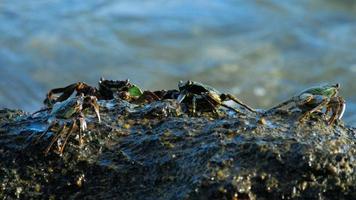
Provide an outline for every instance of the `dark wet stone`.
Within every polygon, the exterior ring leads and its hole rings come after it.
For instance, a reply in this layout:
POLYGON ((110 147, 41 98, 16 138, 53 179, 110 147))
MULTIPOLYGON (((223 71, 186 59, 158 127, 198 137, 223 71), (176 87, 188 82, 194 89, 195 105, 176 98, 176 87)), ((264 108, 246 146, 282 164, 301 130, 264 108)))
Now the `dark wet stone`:
POLYGON ((38 141, 34 142, 43 129, 49 125, 45 116, 31 116, 21 111, 7 110, 0 110, 0 198, 10 199, 17 198, 26 199, 33 198, 56 199, 81 198, 95 199, 250 199, 356 199, 356 143, 355 128, 345 126, 341 121, 328 127, 321 116, 316 116, 302 124, 295 120, 301 113, 275 113, 264 117, 248 116, 241 118, 234 116, 209 116, 206 112, 203 116, 193 117, 174 112, 178 106, 170 101, 153 103, 149 106, 131 106, 127 103, 110 101, 101 109, 102 123, 98 123, 93 113, 87 113, 88 130, 84 135, 84 143, 79 147, 77 132, 70 138, 63 155, 59 155, 52 150, 46 157, 43 152, 48 145, 53 134, 49 134, 38 141))

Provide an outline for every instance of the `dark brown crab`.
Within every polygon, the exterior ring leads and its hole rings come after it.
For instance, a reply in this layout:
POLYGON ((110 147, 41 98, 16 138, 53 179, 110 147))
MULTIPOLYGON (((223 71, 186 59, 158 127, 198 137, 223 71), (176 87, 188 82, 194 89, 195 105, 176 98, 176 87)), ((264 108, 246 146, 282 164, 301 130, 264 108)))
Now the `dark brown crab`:
POLYGON ((87 128, 87 124, 84 116, 83 111, 91 107, 94 110, 99 121, 99 124, 101 121, 99 111, 99 106, 97 102, 97 98, 94 96, 87 96, 82 95, 75 97, 71 97, 61 102, 56 102, 50 112, 48 120, 50 124, 47 129, 38 137, 36 141, 38 141, 50 131, 55 133, 54 134, 50 143, 46 149, 44 154, 48 154, 55 142, 59 143, 58 144, 58 153, 62 154, 68 140, 71 135, 75 132, 79 132, 79 144, 83 143, 82 142, 82 134, 87 128))
POLYGON ((244 114, 244 113, 238 110, 223 103, 225 101, 231 100, 250 112, 257 113, 254 109, 245 104, 235 97, 230 94, 224 94, 209 86, 205 85, 201 83, 188 80, 187 82, 180 81, 178 85, 179 91, 179 95, 177 99, 179 103, 184 102, 187 106, 192 108, 191 111, 194 116, 197 108, 201 110, 207 110, 215 112, 213 113, 218 113, 217 109, 220 105, 237 113, 244 114))
POLYGON ((115 95, 119 96, 121 98, 127 98, 126 93, 130 88, 135 86, 128 81, 130 80, 119 81, 109 80, 105 80, 101 78, 98 84, 99 88, 93 87, 83 82, 74 83, 62 88, 57 88, 53 89, 48 92, 44 101, 44 104, 48 106, 48 107, 52 107, 53 104, 57 102, 61 102, 66 100, 76 92, 76 96, 83 95, 95 96, 98 100, 102 100, 102 99, 106 100, 113 99, 115 95))

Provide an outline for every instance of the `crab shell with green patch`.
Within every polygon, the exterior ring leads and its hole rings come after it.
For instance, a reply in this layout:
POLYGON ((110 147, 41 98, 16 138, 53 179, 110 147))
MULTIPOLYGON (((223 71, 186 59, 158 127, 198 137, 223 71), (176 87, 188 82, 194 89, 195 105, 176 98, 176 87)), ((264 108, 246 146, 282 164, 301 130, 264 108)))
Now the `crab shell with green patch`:
POLYGON ((314 107, 318 105, 325 99, 329 100, 337 95, 340 87, 338 83, 334 85, 327 85, 315 87, 310 88, 305 90, 298 95, 295 100, 298 105, 299 108, 303 109, 307 109, 310 107, 314 107))
POLYGON ((304 90, 299 96, 306 94, 315 95, 320 95, 329 98, 333 97, 337 95, 338 95, 339 89, 340 89, 340 85, 337 83, 338 84, 331 85, 327 85, 316 87, 314 87, 304 90))
MULTIPOLYGON (((320 104, 325 98, 329 102, 332 98, 337 96, 339 92, 340 86, 340 84, 336 83, 338 84, 320 86, 318 87, 313 87, 305 90, 298 95, 298 101, 300 101, 298 107, 302 109, 308 109, 316 106, 320 104), (305 101, 312 96, 312 99, 306 102, 302 102, 305 101)), ((344 113, 346 108, 346 104, 342 103, 341 107, 342 106, 340 114, 337 119, 341 119, 344 113)))

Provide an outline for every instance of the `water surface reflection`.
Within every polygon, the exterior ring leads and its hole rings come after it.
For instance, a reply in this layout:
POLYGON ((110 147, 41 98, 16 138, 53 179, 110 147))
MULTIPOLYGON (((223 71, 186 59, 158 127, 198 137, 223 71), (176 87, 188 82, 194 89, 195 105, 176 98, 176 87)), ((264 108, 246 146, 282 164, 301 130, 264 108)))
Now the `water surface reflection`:
POLYGON ((285 1, 270 0, 264 1, 241 1, 237 0, 215 1, 162 0, 148 1, 60 0, 40 1, 2 0, 0 4, 0 106, 23 108, 30 111, 38 109, 46 91, 54 87, 63 86, 80 80, 94 85, 101 76, 113 79, 123 79, 130 78, 133 82, 151 89, 174 88, 178 80, 191 79, 207 83, 223 91, 229 91, 245 101, 256 107, 266 108, 315 83, 340 82, 343 86, 342 94, 349 103, 345 119, 350 123, 356 126, 356 97, 355 93, 356 57, 354 51, 356 44, 356 2, 347 0, 285 1))

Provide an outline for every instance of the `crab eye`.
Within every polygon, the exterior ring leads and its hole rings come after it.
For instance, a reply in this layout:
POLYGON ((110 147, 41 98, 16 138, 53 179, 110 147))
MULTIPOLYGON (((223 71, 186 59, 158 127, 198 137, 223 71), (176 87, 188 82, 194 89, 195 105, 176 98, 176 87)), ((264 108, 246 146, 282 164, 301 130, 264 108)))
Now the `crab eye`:
POLYGON ((178 87, 182 87, 183 85, 183 81, 181 79, 178 84, 178 87))
POLYGON ((187 81, 187 85, 193 85, 193 81, 189 80, 187 81))

